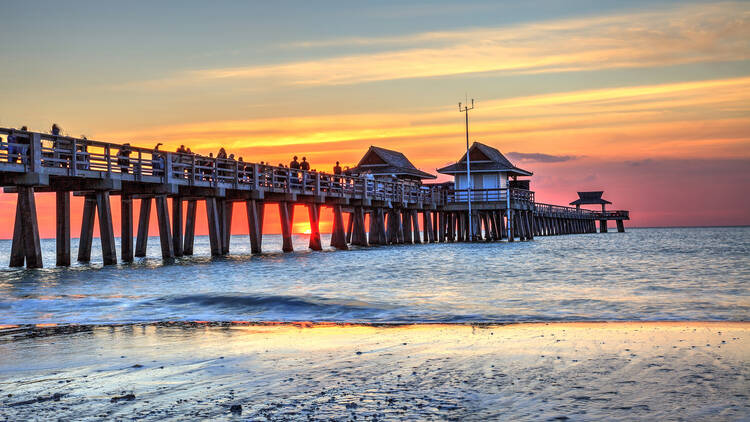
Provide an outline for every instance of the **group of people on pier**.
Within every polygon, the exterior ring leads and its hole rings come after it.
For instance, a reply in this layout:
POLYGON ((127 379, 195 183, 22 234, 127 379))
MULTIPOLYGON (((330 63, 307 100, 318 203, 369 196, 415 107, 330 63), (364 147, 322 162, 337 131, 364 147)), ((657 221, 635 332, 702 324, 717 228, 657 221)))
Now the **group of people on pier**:
MULTIPOLYGON (((215 155, 212 151, 206 156, 194 153, 189 147, 181 144, 171 156, 172 169, 175 177, 189 176, 194 165, 195 171, 194 177, 210 181, 215 168, 222 174, 234 173, 235 168, 240 181, 249 181, 253 163, 243 161, 243 157, 235 158, 235 154, 227 152, 222 146, 215 155)), ((74 147, 70 140, 62 135, 60 126, 53 124, 49 133, 53 135, 51 149, 41 154, 55 159, 60 162, 47 165, 62 166, 75 155, 78 169, 88 170, 90 160, 87 142, 77 142, 73 153, 74 147), (63 151, 70 148, 69 154, 63 151)), ((288 169, 293 170, 292 177, 301 179, 301 172, 317 173, 316 169, 311 169, 310 163, 304 155, 301 160, 295 155, 287 167, 281 162, 276 167, 267 162, 259 161, 259 173, 271 181, 277 176, 287 175, 288 169)), ((25 134, 29 129, 24 125, 18 132, 10 132, 2 149, 7 149, 7 162, 25 163, 28 157, 31 138, 25 134)), ((137 160, 132 157, 137 148, 132 147, 130 143, 123 143, 115 154, 116 168, 123 174, 142 174, 144 164, 150 161, 139 153, 137 160)), ((166 168, 167 155, 160 150, 162 143, 158 143, 150 152, 151 175, 162 176, 166 168)), ((337 160, 332 170, 333 175, 342 175, 345 171, 337 160)))

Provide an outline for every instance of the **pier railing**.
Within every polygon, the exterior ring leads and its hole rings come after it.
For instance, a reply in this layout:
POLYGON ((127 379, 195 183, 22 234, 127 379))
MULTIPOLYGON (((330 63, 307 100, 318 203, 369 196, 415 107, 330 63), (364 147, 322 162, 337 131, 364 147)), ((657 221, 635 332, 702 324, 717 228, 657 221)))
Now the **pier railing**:
POLYGON ((540 203, 535 203, 535 214, 547 216, 557 216, 561 217, 574 216, 578 218, 582 216, 585 218, 595 218, 595 212, 590 210, 583 209, 579 209, 572 207, 540 203))
POLYGON ((615 210, 611 211, 592 211, 596 216, 596 218, 601 219, 617 220, 620 219, 629 220, 629 211, 625 210, 615 210))
POLYGON ((457 189, 459 190, 450 189, 445 192, 445 203, 464 203, 468 202, 470 197, 472 202, 502 202, 507 201, 509 194, 511 200, 518 202, 523 202, 534 203, 534 192, 528 190, 509 188, 490 188, 488 189, 457 189))
POLYGON ((412 181, 386 181, 364 176, 338 175, 205 156, 163 151, 85 139, 0 128, 0 152, 0 171, 22 173, 32 171, 57 176, 92 178, 113 177, 123 181, 153 183, 172 183, 180 185, 248 190, 260 190, 277 193, 291 193, 335 197, 350 197, 402 203, 428 203, 441 204, 444 199, 442 188, 425 186, 412 181), (8 135, 15 137, 15 142, 7 142, 8 135))
POLYGON ((337 175, 199 155, 164 151, 86 139, 0 128, 0 168, 1 172, 18 173, 34 172, 55 176, 88 178, 93 179, 116 178, 122 181, 242 190, 257 190, 273 193, 289 193, 330 197, 365 199, 407 204, 433 204, 437 206, 469 202, 508 202, 530 205, 536 210, 537 214, 579 216, 586 218, 628 218, 627 211, 613 211, 606 214, 563 206, 535 203, 534 191, 512 188, 501 188, 462 190, 436 185, 431 186, 405 180, 391 181, 377 179, 367 176, 337 175))

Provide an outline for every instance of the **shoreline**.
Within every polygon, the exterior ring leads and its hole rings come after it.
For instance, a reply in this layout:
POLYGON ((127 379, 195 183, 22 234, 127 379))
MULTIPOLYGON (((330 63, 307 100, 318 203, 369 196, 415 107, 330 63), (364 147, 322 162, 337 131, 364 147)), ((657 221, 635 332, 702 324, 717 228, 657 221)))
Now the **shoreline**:
POLYGON ((589 322, 585 321, 494 324, 382 324, 238 322, 167 322, 146 324, 28 327, 0 330, 0 353, 7 357, 0 365, 0 413, 11 419, 62 417, 67 419, 104 418, 183 419, 187 418, 238 419, 415 419, 467 420, 495 419, 532 420, 561 418, 580 419, 738 419, 750 417, 747 389, 750 382, 750 322, 684 321, 589 322))
POLYGON ((80 323, 0 324, 0 342, 6 337, 21 334, 27 334, 32 337, 48 335, 65 334, 71 334, 102 328, 145 327, 208 328, 258 327, 288 327, 303 328, 348 327, 398 328, 426 326, 435 327, 467 327, 486 328, 516 326, 551 326, 592 327, 630 325, 661 326, 681 326, 686 324, 692 326, 710 326, 719 325, 733 327, 750 327, 750 321, 738 320, 729 321, 717 320, 626 320, 540 321, 480 322, 357 322, 331 321, 210 321, 188 320, 170 320, 166 321, 103 323, 98 324, 80 323))

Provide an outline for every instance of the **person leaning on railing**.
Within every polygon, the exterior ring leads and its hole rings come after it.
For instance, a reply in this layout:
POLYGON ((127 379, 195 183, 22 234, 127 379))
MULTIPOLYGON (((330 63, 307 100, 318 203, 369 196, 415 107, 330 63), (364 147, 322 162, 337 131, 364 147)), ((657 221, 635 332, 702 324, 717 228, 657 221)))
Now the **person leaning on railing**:
POLYGON ((120 148, 117 154, 117 163, 120 169, 120 172, 124 174, 129 174, 130 157, 132 150, 129 143, 124 143, 120 148))
POLYGON ((159 150, 159 147, 163 144, 158 142, 152 153, 152 174, 155 176, 159 176, 163 175, 164 165, 165 167, 165 161, 163 156, 159 150))

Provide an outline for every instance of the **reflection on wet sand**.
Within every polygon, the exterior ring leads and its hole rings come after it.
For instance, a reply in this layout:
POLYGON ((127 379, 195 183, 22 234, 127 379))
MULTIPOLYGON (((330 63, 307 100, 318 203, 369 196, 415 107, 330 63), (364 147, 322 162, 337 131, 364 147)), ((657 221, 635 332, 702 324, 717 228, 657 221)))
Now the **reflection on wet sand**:
POLYGON ((291 324, 197 323, 42 328, 10 327, 0 330, 0 401, 4 416, 18 421, 31 418, 138 417, 150 419, 198 417, 213 418, 280 418, 393 419, 544 419, 562 417, 577 419, 729 419, 750 417, 748 391, 750 372, 749 323, 736 322, 572 323, 489 325, 455 325, 433 324, 392 326, 300 323, 291 324))

